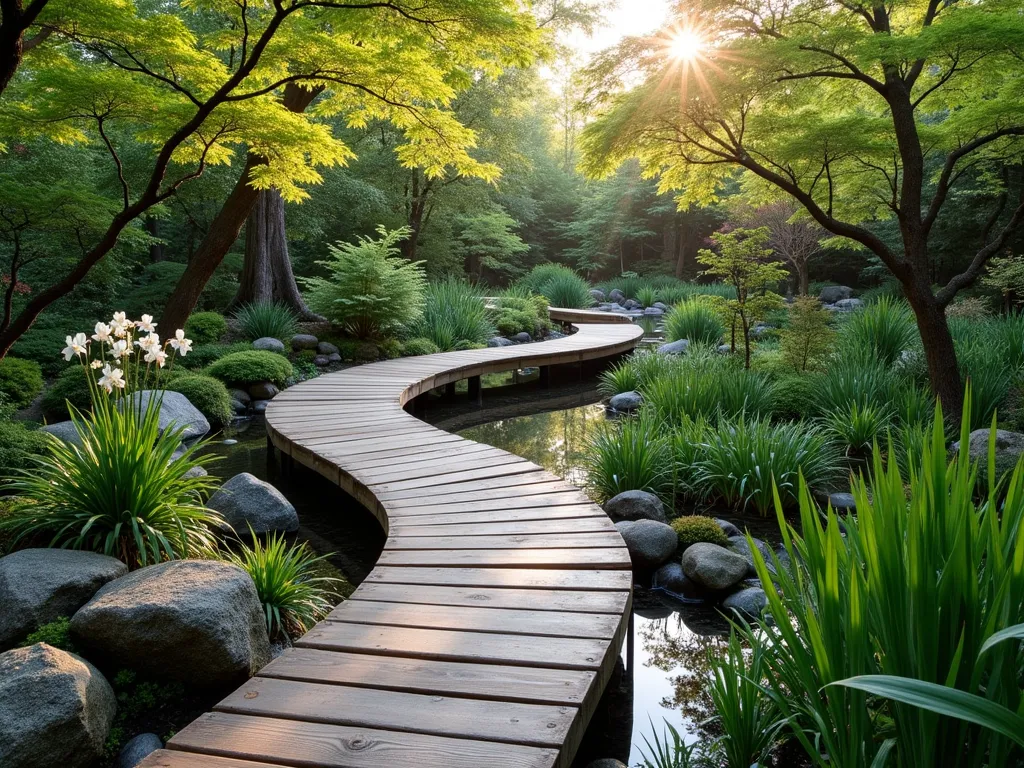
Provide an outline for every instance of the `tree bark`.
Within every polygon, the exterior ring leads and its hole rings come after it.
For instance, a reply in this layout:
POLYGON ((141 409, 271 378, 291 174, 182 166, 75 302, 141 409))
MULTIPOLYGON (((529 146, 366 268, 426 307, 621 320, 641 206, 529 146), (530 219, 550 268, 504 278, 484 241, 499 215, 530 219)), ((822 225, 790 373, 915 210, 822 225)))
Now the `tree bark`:
POLYGON ((920 276, 917 280, 904 286, 904 292, 914 312, 921 337, 933 392, 942 405, 944 416, 953 423, 959 423, 963 406, 964 392, 954 344, 943 308, 936 299, 925 276, 920 276))
POLYGON ((0 53, 0 94, 2 94, 13 78, 22 61, 23 54, 31 47, 32 40, 27 45, 23 35, 36 19, 48 0, 32 0, 26 9, 22 0, 0 0, 0 53))
POLYGON ((795 264, 797 275, 798 291, 798 295, 803 296, 807 296, 809 292, 809 265, 807 260, 797 260, 795 264))
MULTIPOLYGON (((250 154, 239 178, 224 204, 211 224, 207 234, 191 258, 185 271, 175 287, 166 305, 160 322, 163 328, 175 329, 184 327, 185 322, 194 309, 205 286, 237 239, 239 234, 259 196, 259 192, 249 184, 250 175, 253 168, 265 163, 263 159, 250 154)), ((290 83, 285 89, 283 100, 284 105, 293 112, 302 113, 323 89, 319 87, 311 90, 290 83)))
MULTIPOLYGON (((164 260, 164 244, 160 242, 150 244, 149 251, 150 261, 154 263, 159 262, 164 260)), ((145 224, 146 229, 150 236, 156 238, 160 238, 160 220, 154 217, 147 217, 145 224)))
POLYGON ((284 200, 276 189, 259 191, 255 204, 247 218, 245 258, 238 291, 231 303, 231 308, 254 302, 277 302, 289 306, 304 320, 323 320, 306 306, 294 278, 287 244, 284 200))

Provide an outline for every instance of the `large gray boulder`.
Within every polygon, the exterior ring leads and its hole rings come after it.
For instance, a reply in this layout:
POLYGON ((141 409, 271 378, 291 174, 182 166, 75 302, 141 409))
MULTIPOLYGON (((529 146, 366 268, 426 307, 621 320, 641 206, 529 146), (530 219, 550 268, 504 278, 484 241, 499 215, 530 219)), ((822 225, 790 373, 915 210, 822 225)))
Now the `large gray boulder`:
POLYGON ((292 350, 299 351, 307 349, 316 349, 318 345, 318 340, 315 336, 308 334, 297 334, 292 337, 291 342, 292 350))
POLYGON ((734 536, 743 536, 743 531, 733 523, 727 520, 719 518, 716 518, 716 522, 722 530, 725 535, 730 538, 734 536))
POLYGON ((331 343, 323 341, 319 341, 316 347, 318 354, 328 356, 335 354, 339 354, 340 352, 339 348, 335 345, 331 343))
MULTIPOLYGON (((755 560, 746 536, 729 536, 731 549, 741 556, 748 563, 747 577, 756 577, 755 560)), ((769 569, 773 569, 772 550, 764 541, 754 538, 753 541, 755 546, 761 554, 764 561, 769 569)))
POLYGON ((639 520, 637 521, 623 521, 616 524, 617 529, 625 542, 630 554, 633 566, 638 569, 653 569, 668 561, 676 551, 678 544, 678 536, 670 526, 651 520, 639 520))
POLYGON ((742 556, 716 544, 700 542, 687 547, 682 556, 681 562, 684 572, 688 577, 707 589, 717 591, 731 588, 745 578, 748 572, 748 563, 742 556))
POLYGON ((625 294, 619 289, 612 289, 607 295, 607 300, 613 303, 623 305, 627 300, 625 294))
POLYGON ((280 391, 276 385, 270 382, 259 382, 250 385, 248 391, 252 401, 265 400, 269 400, 276 396, 280 391))
POLYGON ((82 446, 83 444, 81 437, 72 420, 66 420, 42 426, 39 431, 46 432, 66 443, 73 445, 82 446))
POLYGON ((861 299, 855 298, 847 298, 838 301, 834 304, 835 309, 846 312, 853 311, 864 307, 864 303, 861 299))
POLYGON ((169 428, 184 429, 179 438, 186 441, 204 436, 210 431, 210 424, 203 414, 181 393, 168 390, 143 390, 133 394, 130 399, 134 406, 144 410, 149 407, 150 400, 155 397, 160 398, 159 429, 161 434, 169 428))
POLYGON ((848 513, 856 511, 856 503, 855 498, 852 493, 844 492, 837 492, 829 495, 828 502, 836 512, 848 513))
POLYGON ((643 399, 639 392, 629 391, 614 395, 609 401, 609 407, 621 413, 628 413, 639 409, 643 402, 643 399))
POLYGON ((735 612, 745 619, 758 619, 767 604, 767 599, 764 590, 758 587, 749 587, 737 591, 725 598, 722 603, 722 608, 729 612, 735 612))
POLYGON ((852 295, 852 288, 846 286, 836 285, 823 287, 819 295, 819 300, 824 304, 834 304, 839 301, 845 299, 849 299, 852 295))
POLYGON ((133 669, 147 676, 176 681, 199 688, 215 688, 238 684, 258 671, 269 660, 270 654, 265 618, 253 581, 245 571, 231 564, 214 561, 183 560, 167 562, 137 570, 101 588, 97 594, 71 618, 71 634, 75 644, 99 662, 133 669))
POLYGON ((252 342, 252 347, 257 350, 268 351, 280 354, 285 354, 286 348, 283 342, 277 338, 269 337, 261 337, 252 342))
POLYGON ((669 355, 682 355, 687 353, 690 343, 688 339, 681 339, 676 341, 666 343, 659 346, 656 350, 658 354, 669 355))
POLYGON ((299 520, 294 506, 272 485, 257 478, 249 473, 242 473, 231 478, 209 499, 207 506, 218 512, 238 535, 248 535, 250 526, 257 535, 278 531, 295 532, 299 527, 299 520))
POLYGON ((609 500, 604 505, 604 510, 614 522, 632 521, 644 519, 653 520, 662 523, 668 523, 663 503, 659 498, 653 494, 639 490, 631 490, 620 493, 609 500))
POLYGON ((655 571, 652 580, 652 587, 668 594, 674 598, 686 602, 704 602, 704 596, 702 588, 686 576, 679 562, 667 562, 655 571))
MULTIPOLYGON (((995 466, 997 478, 1014 469, 1024 450, 1024 434, 1005 430, 997 429, 995 435, 995 466)), ((982 481, 987 481, 987 463, 990 429, 985 428, 976 430, 970 433, 968 447, 968 453, 971 460, 979 463, 979 474, 982 481)))
POLYGON ((116 711, 116 698, 108 682, 92 665, 78 657, 42 643, 15 649, 0 655, 0 767, 9 768, 87 768, 101 759, 116 711))
POLYGON ((127 573, 127 567, 117 559, 90 552, 60 549, 25 549, 0 558, 0 649, 9 647, 39 627, 62 616, 69 617, 90 599, 104 584, 127 573))
POLYGON ((499 336, 490 338, 487 342, 487 347, 504 347, 511 346, 515 343, 509 339, 499 336))

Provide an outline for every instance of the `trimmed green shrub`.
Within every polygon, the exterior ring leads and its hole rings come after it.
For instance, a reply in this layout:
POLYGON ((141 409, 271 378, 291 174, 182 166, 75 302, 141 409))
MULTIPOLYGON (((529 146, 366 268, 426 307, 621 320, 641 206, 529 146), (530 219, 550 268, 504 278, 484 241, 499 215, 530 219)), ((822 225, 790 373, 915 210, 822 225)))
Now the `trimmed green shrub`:
POLYGON ((814 377, 796 374, 792 374, 775 379, 772 386, 774 399, 773 413, 776 417, 785 418, 803 418, 812 414, 816 410, 813 403, 814 387, 814 377))
POLYGON ((798 482, 801 475, 812 488, 825 488, 839 477, 842 467, 840 455, 822 428, 804 423, 773 424, 765 420, 741 419, 734 421, 723 420, 709 431, 695 476, 695 486, 706 495, 738 508, 752 507, 763 516, 773 507, 773 479, 784 506, 792 506, 797 500, 798 482))
POLYGON ((412 233, 408 227, 392 231, 378 227, 379 239, 361 238, 354 244, 341 242, 328 247, 329 258, 316 262, 329 273, 329 277, 314 277, 301 279, 308 289, 307 300, 312 308, 332 321, 344 327, 355 337, 365 339, 404 332, 415 324, 422 316, 426 283, 422 262, 410 262, 402 258, 397 244, 412 233))
POLYGON ((239 342, 234 344, 213 343, 202 344, 194 346, 187 356, 175 361, 175 365, 194 370, 205 368, 221 358, 232 353, 252 350, 251 344, 247 342, 239 342))
POLYGON ((680 549, 684 549, 689 546, 696 543, 710 543, 725 547, 729 546, 729 540, 714 518, 698 515, 690 515, 677 518, 671 522, 671 526, 676 532, 679 538, 680 549))
POLYGON ((88 376, 84 368, 78 364, 72 364, 61 372, 57 379, 44 393, 41 404, 46 417, 53 421, 67 419, 69 413, 67 405, 68 402, 80 411, 85 412, 91 408, 91 397, 88 384, 88 376))
POLYGON ((0 394, 5 395, 11 404, 18 408, 29 405, 42 390, 44 382, 40 365, 34 361, 8 356, 0 360, 0 394))
POLYGON ((246 385, 266 381, 282 386, 293 373, 292 364, 283 356, 269 351, 251 350, 231 353, 214 362, 208 369, 208 374, 228 384, 246 385))
POLYGON ((410 326, 410 333, 414 336, 430 340, 442 351, 451 351, 461 342, 484 344, 495 332, 481 294, 475 287, 464 281, 451 278, 431 284, 425 289, 422 315, 410 326))
POLYGON ((0 477, 9 478, 17 471, 31 469, 35 464, 33 459, 46 454, 48 445, 52 437, 46 433, 32 428, 22 422, 3 419, 0 422, 0 477))
POLYGON ((184 329, 187 337, 192 339, 195 344, 201 344, 217 342, 226 333, 228 328, 226 319, 220 313, 207 311, 193 313, 187 320, 184 329))
POLYGON ((380 358, 385 359, 394 359, 402 356, 403 346, 399 340, 392 338, 386 338, 381 340, 377 344, 380 358))
POLYGON ((274 338, 287 342, 298 331, 298 317, 294 310, 284 303, 271 301, 260 301, 247 304, 239 308, 235 313, 234 317, 239 323, 243 332, 250 341, 265 337, 274 338))
POLYGON ((724 332, 724 328, 718 314, 708 302, 699 298, 687 300, 675 305, 665 318, 665 333, 667 341, 686 339, 693 343, 718 344, 724 332))
POLYGON ((441 351, 437 345, 429 339, 418 337, 404 341, 402 347, 404 356, 417 356, 435 354, 441 351))
POLYGON ((208 375, 190 373, 174 377, 167 386, 168 390, 181 393, 207 418, 213 427, 221 427, 230 423, 234 415, 230 396, 224 384, 218 379, 208 375))
POLYGON ((495 307, 492 311, 498 332, 505 336, 513 336, 524 331, 534 336, 551 329, 552 325, 548 313, 548 301, 546 297, 530 295, 522 288, 507 291, 495 301, 495 307))

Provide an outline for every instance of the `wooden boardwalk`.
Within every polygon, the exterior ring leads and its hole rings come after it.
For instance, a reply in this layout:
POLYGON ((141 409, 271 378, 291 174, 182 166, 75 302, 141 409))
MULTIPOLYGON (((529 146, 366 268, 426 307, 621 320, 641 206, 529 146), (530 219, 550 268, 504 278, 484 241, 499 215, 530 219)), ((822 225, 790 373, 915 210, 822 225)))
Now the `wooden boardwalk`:
POLYGON ((258 768, 262 766, 329 766, 333 768, 568 768, 615 664, 627 626, 631 597, 630 558, 609 518, 578 489, 520 457, 443 432, 411 416, 402 407, 415 396, 469 377, 499 371, 588 360, 632 350, 643 335, 640 328, 615 315, 551 309, 552 317, 578 324, 576 334, 548 342, 384 361, 322 376, 278 394, 267 411, 267 430, 276 448, 341 486, 373 511, 389 535, 378 564, 352 596, 259 674, 180 732, 142 764, 148 768, 258 768))

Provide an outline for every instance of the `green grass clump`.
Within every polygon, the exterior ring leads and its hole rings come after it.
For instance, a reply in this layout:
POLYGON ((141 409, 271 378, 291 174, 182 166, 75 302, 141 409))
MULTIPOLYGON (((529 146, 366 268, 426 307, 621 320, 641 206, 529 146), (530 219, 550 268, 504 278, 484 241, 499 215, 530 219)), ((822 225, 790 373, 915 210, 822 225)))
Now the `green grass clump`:
POLYGON ((656 291, 654 287, 650 285, 646 285, 639 288, 636 293, 636 300, 644 307, 650 307, 658 300, 656 291))
POLYGON ((671 489, 672 454, 669 439, 661 433, 660 425, 650 419, 629 417, 605 424, 590 440, 586 453, 588 481, 597 498, 603 502, 626 490, 642 490, 664 498, 671 489))
POLYGON ((699 299, 690 299, 675 305, 665 318, 665 332, 667 341, 686 339, 693 343, 718 344, 724 332, 724 327, 718 315, 709 302, 699 299))
POLYGON ((774 409, 775 401, 771 380, 763 374, 737 368, 724 358, 712 358, 712 362, 702 365, 686 360, 679 363, 671 373, 657 377, 643 386, 642 391, 645 398, 645 407, 669 424, 677 424, 688 418, 703 417, 713 421, 720 416, 733 417, 744 413, 755 416, 769 416, 774 409))
POLYGON ((695 486, 705 495, 740 509, 752 508, 763 516, 773 507, 773 481, 784 506, 793 506, 797 499, 798 482, 801 475, 811 487, 825 488, 839 477, 842 471, 841 456, 823 428, 803 423, 788 423, 774 424, 762 419, 742 418, 734 421, 723 420, 709 431, 695 475, 695 486))
POLYGON ((604 396, 612 396, 626 392, 636 391, 640 388, 641 382, 637 367, 628 359, 619 362, 601 373, 597 387, 599 393, 604 396))
POLYGON ((841 343, 863 359, 877 360, 886 366, 890 366, 919 338, 916 324, 910 309, 905 302, 882 296, 875 302, 853 313, 842 328, 841 343))
POLYGON ((25 406, 32 402, 42 390, 44 384, 42 372, 40 365, 34 361, 8 356, 0 360, 0 395, 6 396, 7 400, 16 408, 25 406))
POLYGON ((195 344, 215 343, 226 333, 228 328, 226 319, 220 313, 209 311, 193 313, 187 320, 184 328, 187 337, 192 339, 195 344))
POLYGON ((272 352, 261 350, 248 350, 229 354, 219 359, 209 366, 208 373, 225 383, 235 385, 245 385, 268 381, 281 387, 293 372, 291 363, 283 356, 272 352))
POLYGON ((251 341, 261 338, 269 337, 287 341, 298 331, 298 317, 292 308, 280 302, 264 301, 259 301, 247 304, 239 308, 234 315, 246 337, 251 341))
POLYGON ((305 543, 290 545, 281 533, 268 536, 265 542, 252 534, 253 544, 240 544, 238 551, 228 551, 225 556, 227 560, 245 570, 253 580, 260 601, 263 606, 269 634, 273 637, 283 633, 297 638, 332 610, 336 594, 332 585, 339 583, 338 579, 317 575, 326 556, 316 556, 305 543))
POLYGON ((429 340, 442 351, 451 351, 461 342, 483 344, 494 335, 495 331, 479 290, 465 281, 450 279, 428 285, 425 292, 422 315, 410 328, 410 333, 414 336, 429 340))
POLYGON ((885 405, 871 403, 862 405, 855 401, 850 403, 847 410, 839 410, 828 413, 824 419, 824 423, 837 442, 844 446, 848 455, 857 455, 869 452, 875 441, 884 443, 887 431, 893 425, 895 413, 885 405))
POLYGON ((6 487, 14 495, 9 513, 0 525, 14 535, 14 544, 23 539, 41 538, 47 546, 89 550, 119 558, 131 567, 145 566, 167 559, 210 556, 218 547, 211 529, 220 519, 202 504, 215 482, 208 476, 189 476, 192 468, 211 462, 214 457, 196 457, 194 445, 176 457, 184 428, 159 429, 159 398, 152 398, 144 411, 133 408, 119 408, 111 401, 102 402, 89 417, 74 417, 84 446, 80 447, 50 439, 47 452, 31 471, 16 476, 6 487))
POLYGON ((524 294, 543 295, 543 288, 553 279, 565 276, 576 276, 575 271, 565 265, 553 263, 547 263, 536 266, 528 273, 516 282, 514 289, 521 290, 524 294))
POLYGON ((677 518, 671 522, 671 526, 678 536, 680 549, 684 549, 689 546, 696 543, 711 543, 725 547, 729 545, 729 540, 714 518, 698 515, 691 515, 677 518))
POLYGON ((540 292, 547 299, 549 306, 573 309, 585 309, 594 305, 594 300, 590 293, 591 287, 585 279, 575 274, 576 273, 556 275, 543 286, 540 292))
POLYGON ((167 386, 168 390, 177 392, 183 395, 206 417, 213 427, 222 427, 230 423, 235 414, 231 404, 231 398, 223 382, 212 376, 188 373, 173 377, 167 386))

